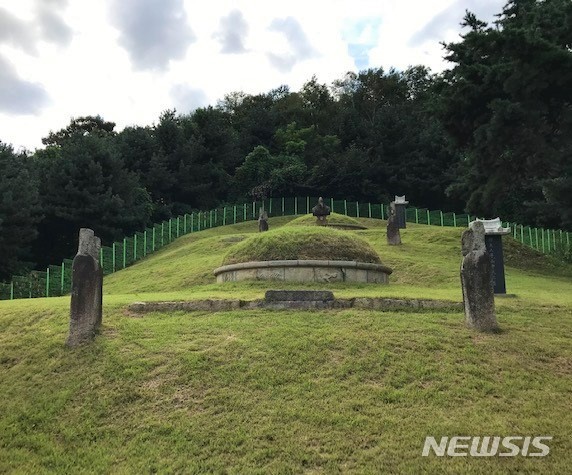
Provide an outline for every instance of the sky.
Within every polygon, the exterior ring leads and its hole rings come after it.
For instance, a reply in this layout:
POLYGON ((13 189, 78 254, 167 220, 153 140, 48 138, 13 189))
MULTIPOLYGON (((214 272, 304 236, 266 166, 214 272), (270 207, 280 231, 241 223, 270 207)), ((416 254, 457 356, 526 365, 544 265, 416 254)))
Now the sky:
POLYGON ((214 105, 228 93, 239 91, 251 94, 264 93, 284 84, 297 91, 314 75, 323 83, 329 84, 348 72, 380 67, 404 70, 410 65, 423 64, 438 72, 452 66, 443 60, 441 41, 459 41, 464 10, 474 11, 481 20, 490 21, 503 9, 504 0, 203 0, 0 0, 0 141, 10 144, 17 150, 41 148, 41 138, 68 125, 72 117, 98 115, 117 124, 116 131, 131 125, 153 125, 164 110, 175 109, 180 113, 187 113, 199 107, 214 105))

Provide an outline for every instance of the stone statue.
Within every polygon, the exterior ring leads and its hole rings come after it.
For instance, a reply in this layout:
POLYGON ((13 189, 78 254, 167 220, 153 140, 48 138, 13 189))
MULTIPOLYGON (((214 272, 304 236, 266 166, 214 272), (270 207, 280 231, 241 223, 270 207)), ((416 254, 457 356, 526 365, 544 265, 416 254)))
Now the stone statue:
POLYGON ((93 230, 86 228, 80 228, 78 252, 73 261, 72 268, 72 279, 70 313, 70 328, 66 344, 73 347, 92 340, 100 326, 102 321, 102 296, 103 272, 99 263, 99 256, 101 245, 101 239, 95 236, 93 230))
POLYGON ((259 232, 263 232, 268 231, 269 227, 268 222, 268 216, 267 212, 263 209, 261 207, 259 214, 258 224, 259 226, 259 232))
POLYGON ((387 226, 386 230, 387 234, 387 241, 389 245, 401 245, 400 231, 397 214, 396 213, 396 207, 394 202, 390 203, 389 217, 387 222, 387 226))
POLYGON ((463 258, 460 271, 466 324, 470 327, 482 331, 498 331, 498 324, 496 319, 493 286, 492 281, 492 268, 490 258, 485 245, 485 229, 482 222, 477 221, 471 223, 469 229, 464 231, 462 235, 462 252, 463 258))
POLYGON ((317 225, 323 225, 327 224, 327 216, 330 215, 330 207, 324 204, 323 198, 320 197, 317 205, 312 208, 312 214, 317 217, 317 225))

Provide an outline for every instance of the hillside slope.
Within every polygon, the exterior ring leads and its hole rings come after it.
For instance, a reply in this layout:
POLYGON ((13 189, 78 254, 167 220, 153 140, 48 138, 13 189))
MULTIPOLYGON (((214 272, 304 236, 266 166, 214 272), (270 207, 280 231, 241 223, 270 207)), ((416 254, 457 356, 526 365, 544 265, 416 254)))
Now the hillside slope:
MULTIPOLYGON (((462 312, 296 311, 252 311, 149 314, 137 319, 125 313, 125 305, 133 301, 206 298, 258 298, 270 287, 285 287, 267 282, 216 284, 212 271, 237 239, 257 231, 255 222, 190 234, 142 261, 105 279, 104 322, 101 335, 90 345, 72 351, 63 345, 68 329, 69 297, 0 302, 0 473, 306 473, 566 473, 572 461, 572 345, 572 276, 570 266, 559 264, 507 240, 507 289, 517 297, 496 299, 501 334, 479 334, 465 329, 462 312), (552 435, 549 457, 436 458, 420 456, 425 436, 552 435)), ((396 269, 388 286, 337 284, 331 287, 337 296, 392 295, 459 300, 460 229, 407 225, 400 248, 385 245, 384 222, 367 220, 368 230, 355 231, 372 243, 384 263, 396 269)), ((288 218, 271 219, 272 228, 288 222, 288 218)))
MULTIPOLYGON (((216 283, 212 271, 222 264, 225 253, 240 240, 257 231, 257 222, 247 222, 240 224, 213 229, 183 236, 174 243, 130 267, 105 278, 105 294, 110 295, 128 294, 137 295, 140 300, 214 298, 225 298, 231 288, 235 298, 260 298, 266 288, 299 287, 299 284, 260 282, 221 285, 216 283)), ((461 292, 459 283, 460 243, 461 228, 452 228, 410 224, 402 232, 403 246, 388 246, 385 237, 385 221, 370 219, 359 219, 369 229, 357 231, 347 231, 367 239, 378 253, 383 263, 394 269, 389 286, 330 284, 340 296, 357 295, 369 296, 386 295, 461 300, 461 292)), ((572 305, 572 296, 567 290, 572 280, 572 266, 561 263, 522 245, 507 236, 505 242, 507 284, 508 292, 523 298, 552 304, 559 302, 572 305), (536 295, 535 289, 543 290, 543 295, 536 295), (543 300, 544 295, 550 296, 547 300, 543 300)), ((291 216, 270 219, 271 230, 293 220, 291 216)), ((310 286, 320 288, 324 286, 317 284, 310 286)))

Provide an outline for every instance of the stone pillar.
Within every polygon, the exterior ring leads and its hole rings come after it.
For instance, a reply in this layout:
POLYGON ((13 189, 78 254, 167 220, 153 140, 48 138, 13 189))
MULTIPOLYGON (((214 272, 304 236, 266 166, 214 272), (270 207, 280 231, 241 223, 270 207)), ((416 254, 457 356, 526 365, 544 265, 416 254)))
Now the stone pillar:
POLYGON ((462 233, 462 253, 463 257, 460 270, 466 325, 480 331, 498 331, 498 324, 496 319, 494 297, 492 282, 492 267, 490 257, 485 244, 485 229, 482 222, 478 221, 470 224, 470 228, 462 233))
POLYGON ((317 205, 312 208, 312 214, 317 217, 316 224, 319 225, 327 225, 327 218, 330 214, 330 207, 324 204, 323 198, 320 197, 317 205))
POLYGON ((259 228, 259 232, 263 232, 268 231, 269 228, 268 223, 268 215, 266 211, 261 208, 259 212, 259 217, 258 222, 259 228))
POLYGON ((485 230, 485 244, 491 260, 492 268, 492 281, 495 294, 506 294, 506 287, 504 267, 504 259, 502 241, 502 236, 511 233, 510 228, 503 228, 501 220, 498 218, 487 220, 475 219, 483 223, 485 230))
POLYGON ((390 203, 390 207, 392 203, 395 207, 395 212, 397 220, 397 226, 401 229, 406 229, 406 208, 408 203, 405 199, 405 195, 402 196, 395 196, 395 200, 390 203))
POLYGON ((387 226, 386 230, 387 234, 387 241, 389 245, 400 245, 401 241, 399 227, 397 219, 395 202, 391 202, 390 205, 389 216, 387 222, 387 226))
POLYGON ((86 228, 80 228, 78 252, 73 261, 72 268, 72 279, 70 313, 70 327, 69 334, 66 344, 73 347, 92 340, 100 326, 102 321, 102 296, 103 272, 99 264, 99 257, 101 245, 100 238, 96 237, 93 230, 86 228))

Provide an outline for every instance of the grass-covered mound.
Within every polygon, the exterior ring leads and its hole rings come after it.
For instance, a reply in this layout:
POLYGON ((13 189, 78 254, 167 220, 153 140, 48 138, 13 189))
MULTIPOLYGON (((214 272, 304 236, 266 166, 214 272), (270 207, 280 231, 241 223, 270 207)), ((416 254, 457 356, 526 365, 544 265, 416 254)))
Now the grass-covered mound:
MULTIPOLYGON (((365 229, 367 228, 360 223, 360 222, 353 218, 341 214, 335 213, 331 213, 327 218, 327 226, 337 227, 342 227, 347 226, 348 228, 365 229)), ((287 226, 318 226, 316 217, 310 214, 308 214, 299 217, 291 221, 287 226)))
POLYGON ((309 259, 324 260, 353 261, 381 264, 379 256, 369 243, 360 237, 325 227, 297 226, 295 227, 286 227, 255 235, 232 247, 223 260, 223 265, 254 261, 287 260, 305 260, 309 259))

